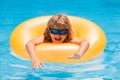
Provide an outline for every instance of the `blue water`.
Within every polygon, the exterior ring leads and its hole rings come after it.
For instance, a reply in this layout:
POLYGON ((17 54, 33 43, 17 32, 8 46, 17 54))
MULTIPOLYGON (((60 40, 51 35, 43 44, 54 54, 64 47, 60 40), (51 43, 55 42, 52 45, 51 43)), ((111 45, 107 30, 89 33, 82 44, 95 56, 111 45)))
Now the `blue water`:
POLYGON ((120 29, 120 0, 73 0, 75 1, 69 0, 20 0, 1 0, 0 3, 0 34, 1 32, 0 39, 0 80, 120 80, 120 29), (32 69, 31 66, 31 61, 20 59, 12 55, 12 51, 11 51, 9 42, 10 38, 10 36, 15 27, 22 22, 29 19, 40 16, 51 15, 57 14, 58 13, 63 13, 74 16, 82 17, 90 20, 98 24, 104 31, 106 35, 107 39, 107 44, 105 49, 101 54, 101 55, 94 59, 90 61, 82 63, 64 64, 66 63, 54 63, 44 62, 44 67, 40 69, 36 70, 32 69))

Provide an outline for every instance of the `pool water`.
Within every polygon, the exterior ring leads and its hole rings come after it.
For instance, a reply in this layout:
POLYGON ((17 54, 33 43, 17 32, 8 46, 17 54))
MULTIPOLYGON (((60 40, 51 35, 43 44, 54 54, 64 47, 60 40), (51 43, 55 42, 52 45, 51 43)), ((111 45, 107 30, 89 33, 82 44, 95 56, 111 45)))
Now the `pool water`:
POLYGON ((69 0, 23 0, 1 0, 0 3, 0 34, 1 32, 0 39, 0 80, 120 80, 120 28, 120 0, 73 0, 75 1, 69 0), (9 42, 10 38, 10 36, 15 27, 24 21, 35 17, 42 16, 58 14, 59 13, 63 13, 74 16, 85 18, 94 22, 100 26, 104 31, 106 35, 107 39, 107 44, 105 49, 101 54, 101 55, 94 59, 86 62, 80 63, 70 63, 72 64, 64 63, 58 63, 42 62, 44 63, 44 67, 40 69, 36 70, 31 68, 31 61, 18 58, 18 57, 14 56, 11 50, 9 42))

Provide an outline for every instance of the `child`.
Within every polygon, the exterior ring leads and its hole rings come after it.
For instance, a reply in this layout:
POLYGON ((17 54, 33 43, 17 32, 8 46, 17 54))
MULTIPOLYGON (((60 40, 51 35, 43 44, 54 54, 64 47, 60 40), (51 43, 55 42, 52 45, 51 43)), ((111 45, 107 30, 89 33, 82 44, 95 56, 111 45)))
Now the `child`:
POLYGON ((76 44, 80 45, 79 50, 70 57, 67 58, 72 59, 81 59, 83 54, 84 54, 89 47, 89 43, 87 41, 74 37, 73 36, 72 27, 69 20, 68 19, 66 15, 61 14, 57 14, 57 15, 52 16, 52 19, 51 17, 47 24, 47 26, 43 35, 44 36, 41 36, 35 39, 30 40, 26 45, 26 48, 29 55, 32 61, 32 67, 34 68, 38 68, 42 66, 43 66, 42 62, 40 61, 36 55, 35 49, 35 45, 43 43, 67 43, 67 42, 76 44))

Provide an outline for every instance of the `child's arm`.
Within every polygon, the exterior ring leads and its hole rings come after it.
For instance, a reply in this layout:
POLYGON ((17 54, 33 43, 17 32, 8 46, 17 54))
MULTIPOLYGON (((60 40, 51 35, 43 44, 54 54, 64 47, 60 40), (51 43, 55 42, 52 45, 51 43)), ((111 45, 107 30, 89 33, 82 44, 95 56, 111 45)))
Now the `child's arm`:
POLYGON ((37 44, 43 43, 44 39, 44 36, 41 36, 41 37, 34 39, 30 40, 26 45, 26 49, 32 61, 32 67, 34 68, 38 68, 42 66, 43 66, 42 63, 38 58, 36 54, 35 47, 36 43, 37 44))
POLYGON ((85 40, 84 40, 77 38, 74 37, 71 41, 71 43, 74 43, 80 45, 79 49, 76 53, 75 52, 73 56, 69 57, 71 59, 75 58, 82 59, 82 55, 84 55, 84 54, 87 50, 89 47, 89 43, 85 40))

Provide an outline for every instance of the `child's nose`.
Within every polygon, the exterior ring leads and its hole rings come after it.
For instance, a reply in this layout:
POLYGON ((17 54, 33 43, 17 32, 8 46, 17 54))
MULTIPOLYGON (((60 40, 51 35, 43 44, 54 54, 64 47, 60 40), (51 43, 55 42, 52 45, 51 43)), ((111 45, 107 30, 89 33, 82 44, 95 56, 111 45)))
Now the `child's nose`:
POLYGON ((56 37, 61 37, 61 35, 60 34, 56 34, 56 37))

